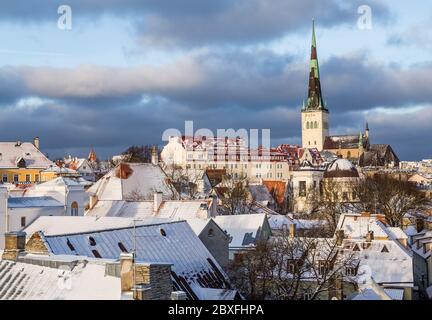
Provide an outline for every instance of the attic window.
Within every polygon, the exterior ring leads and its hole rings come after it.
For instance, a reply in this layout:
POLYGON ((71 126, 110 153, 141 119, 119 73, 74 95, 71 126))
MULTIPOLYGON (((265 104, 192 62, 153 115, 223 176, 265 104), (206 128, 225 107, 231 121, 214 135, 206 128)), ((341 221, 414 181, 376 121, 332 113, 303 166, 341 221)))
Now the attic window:
POLYGON ((88 239, 90 246, 96 246, 96 242, 95 239, 91 236, 89 236, 88 239))
POLYGON ((102 258, 102 257, 98 251, 96 250, 92 250, 93 255, 97 258, 102 258))
POLYGON ((73 245, 72 244, 68 238, 67 240, 67 245, 71 251, 75 251, 75 249, 73 245))
POLYGON ((161 228, 160 231, 161 235, 165 237, 166 237, 166 233, 164 229, 161 228))
POLYGON ((123 253, 128 253, 128 251, 125 246, 124 246, 122 242, 120 242, 119 241, 118 246, 123 253))
POLYGON ((387 247, 387 246, 384 245, 381 251, 381 252, 386 253, 390 252, 389 251, 387 247))
POLYGON ((208 230, 208 237, 213 237, 214 235, 214 231, 212 228, 208 230))

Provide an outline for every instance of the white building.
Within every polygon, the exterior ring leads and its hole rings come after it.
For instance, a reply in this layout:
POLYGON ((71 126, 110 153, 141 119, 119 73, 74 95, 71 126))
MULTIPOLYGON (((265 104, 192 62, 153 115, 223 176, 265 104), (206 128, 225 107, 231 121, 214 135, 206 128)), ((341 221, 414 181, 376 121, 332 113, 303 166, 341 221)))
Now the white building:
POLYGON ((196 137, 180 137, 174 136, 169 138, 168 144, 163 149, 161 153, 161 158, 166 166, 178 166, 186 169, 199 171, 198 176, 203 176, 204 169, 224 169, 235 178, 246 177, 251 181, 272 180, 288 180, 289 176, 290 163, 287 159, 286 155, 274 149, 267 149, 259 148, 255 150, 249 149, 246 145, 244 140, 240 138, 220 138, 196 137))
POLYGON ((86 197, 83 186, 65 182, 65 178, 60 178, 38 185, 36 185, 29 189, 29 192, 23 191, 24 194, 11 196, 7 188, 0 185, 0 251, 4 248, 5 233, 16 231, 20 231, 29 225, 40 216, 83 216, 86 197))

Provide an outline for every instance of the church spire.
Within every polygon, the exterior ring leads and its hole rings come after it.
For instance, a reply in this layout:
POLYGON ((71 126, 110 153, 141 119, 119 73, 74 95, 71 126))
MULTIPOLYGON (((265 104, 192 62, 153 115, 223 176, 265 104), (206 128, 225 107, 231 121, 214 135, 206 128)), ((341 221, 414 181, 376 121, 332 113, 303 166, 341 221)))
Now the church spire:
POLYGON ((312 42, 310 64, 310 71, 309 78, 308 97, 306 110, 323 110, 327 111, 326 107, 323 101, 320 80, 319 65, 318 60, 316 40, 315 29, 315 21, 313 18, 312 23, 312 42))

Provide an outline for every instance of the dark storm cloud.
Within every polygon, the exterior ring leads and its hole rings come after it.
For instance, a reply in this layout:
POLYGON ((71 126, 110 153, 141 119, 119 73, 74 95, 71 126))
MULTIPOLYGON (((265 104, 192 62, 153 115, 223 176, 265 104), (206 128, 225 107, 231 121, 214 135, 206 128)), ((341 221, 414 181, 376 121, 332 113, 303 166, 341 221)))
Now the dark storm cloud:
MULTIPOLYGON (((318 18, 322 26, 336 26, 342 23, 348 23, 355 25, 358 17, 357 8, 365 3, 361 0, 355 0, 348 3, 337 0, 324 1, 320 0, 219 0, 215 1, 191 0, 110 0, 100 1, 76 0, 66 3, 72 7, 74 23, 79 23, 86 19, 94 20, 105 15, 115 16, 128 19, 134 26, 137 37, 146 45, 163 45, 200 46, 213 43, 247 43, 259 41, 266 41, 310 27, 310 21, 312 17, 318 18)), ((36 0, 19 0, 3 3, 0 12, 0 18, 23 23, 37 23, 41 21, 49 21, 56 22, 58 17, 57 8, 65 1, 53 0, 42 1, 36 0)), ((375 22, 385 21, 390 17, 389 9, 378 0, 367 3, 373 8, 375 22)))

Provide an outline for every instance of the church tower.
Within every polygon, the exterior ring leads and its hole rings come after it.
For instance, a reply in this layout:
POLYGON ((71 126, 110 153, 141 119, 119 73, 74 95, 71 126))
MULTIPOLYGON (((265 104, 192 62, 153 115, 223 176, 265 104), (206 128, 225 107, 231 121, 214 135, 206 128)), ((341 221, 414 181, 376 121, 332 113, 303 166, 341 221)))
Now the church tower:
POLYGON ((322 152, 324 143, 325 137, 329 135, 329 122, 328 124, 329 113, 324 102, 321 89, 319 68, 317 51, 314 20, 313 19, 312 34, 312 43, 310 65, 308 96, 307 103, 303 103, 301 114, 302 130, 302 148, 316 148, 322 152))

